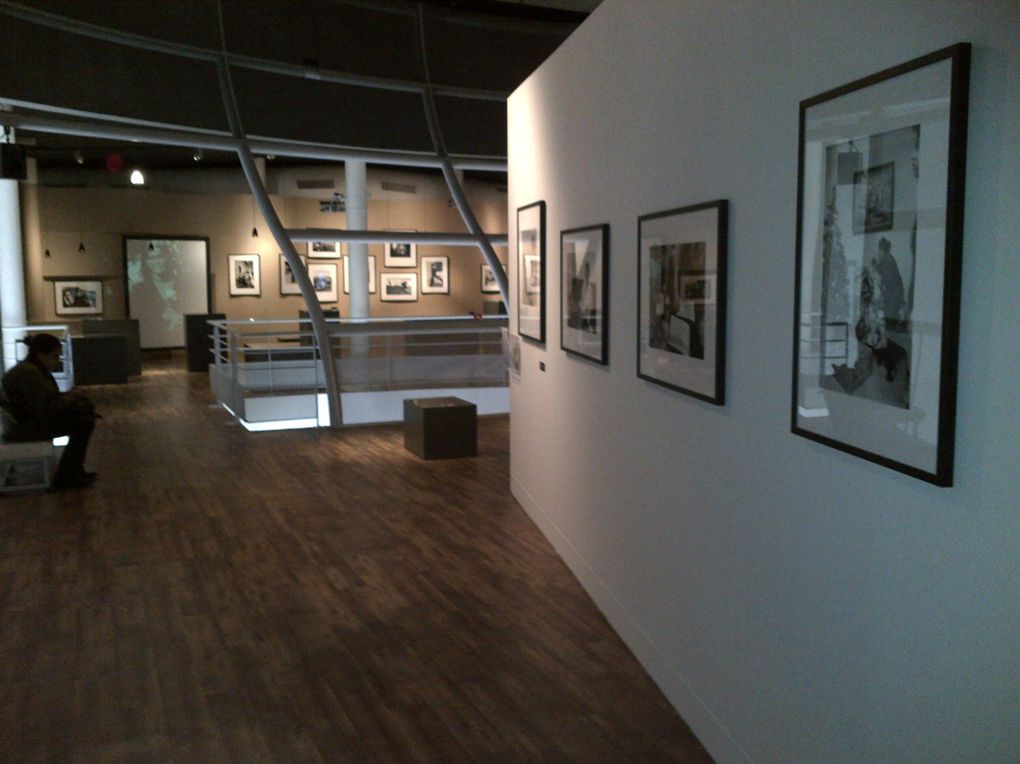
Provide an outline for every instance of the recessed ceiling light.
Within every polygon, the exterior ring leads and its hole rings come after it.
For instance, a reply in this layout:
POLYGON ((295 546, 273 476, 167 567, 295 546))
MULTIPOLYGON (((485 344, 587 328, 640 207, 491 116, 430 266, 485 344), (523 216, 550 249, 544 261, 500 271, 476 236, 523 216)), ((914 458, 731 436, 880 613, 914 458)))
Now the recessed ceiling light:
POLYGON ((136 186, 140 186, 145 184, 145 178, 141 170, 136 169, 131 172, 130 178, 130 183, 136 186))

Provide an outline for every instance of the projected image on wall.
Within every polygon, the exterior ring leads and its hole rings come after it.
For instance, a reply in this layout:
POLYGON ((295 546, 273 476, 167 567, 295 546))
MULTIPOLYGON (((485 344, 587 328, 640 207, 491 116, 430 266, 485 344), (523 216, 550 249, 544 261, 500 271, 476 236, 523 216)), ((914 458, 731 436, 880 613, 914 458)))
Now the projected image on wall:
POLYGON ((125 237, 125 250, 129 316, 139 320, 141 348, 175 348, 185 346, 184 314, 203 314, 209 312, 208 271, 208 246, 206 240, 192 239, 148 239, 125 237))

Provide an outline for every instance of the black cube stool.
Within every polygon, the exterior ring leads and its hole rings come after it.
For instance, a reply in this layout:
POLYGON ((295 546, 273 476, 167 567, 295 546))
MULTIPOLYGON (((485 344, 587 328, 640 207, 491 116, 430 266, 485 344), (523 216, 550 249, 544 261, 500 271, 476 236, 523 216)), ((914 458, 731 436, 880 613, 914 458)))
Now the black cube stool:
POLYGON ((475 456, 477 452, 477 408, 475 404, 456 397, 404 399, 404 440, 406 449, 425 460, 475 456))

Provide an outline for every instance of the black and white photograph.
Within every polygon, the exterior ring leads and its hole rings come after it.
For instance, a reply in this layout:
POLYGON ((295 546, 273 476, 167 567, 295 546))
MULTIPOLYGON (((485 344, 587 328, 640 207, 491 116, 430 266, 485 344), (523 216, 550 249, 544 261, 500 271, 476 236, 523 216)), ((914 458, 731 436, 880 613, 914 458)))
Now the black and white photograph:
POLYGON ((260 256, 256 254, 233 254, 228 256, 229 284, 229 296, 261 296, 260 256))
POLYGON ((330 259, 335 259, 341 257, 341 246, 340 242, 323 241, 311 241, 307 243, 307 254, 309 258, 330 259))
POLYGON ((639 312, 638 377, 717 405, 724 403, 725 361, 725 282, 727 255, 728 201, 720 200, 639 217, 639 312))
POLYGON ((546 246, 545 237, 546 209, 544 200, 517 209, 517 307, 518 333, 525 338, 541 343, 545 343, 546 305, 546 246))
POLYGON ((567 352, 604 365, 608 363, 608 311, 609 225, 594 226, 563 231, 560 239, 561 261, 561 348, 567 352))
MULTIPOLYGON (((377 294, 376 281, 376 256, 368 255, 368 290, 369 294, 377 294)), ((350 265, 349 267, 350 255, 343 257, 343 271, 344 293, 349 295, 350 291, 350 265)))
POLYGON ((55 311, 57 315, 103 315, 103 289, 101 280, 54 280, 55 311))
POLYGON ((940 485, 951 483, 952 442, 941 434, 952 429, 959 315, 944 313, 948 294, 959 290, 963 188, 951 182, 965 161, 960 126, 967 110, 959 86, 968 68, 969 47, 957 46, 801 103, 800 180, 796 300, 793 432, 940 485))
MULTIPOLYGON (((297 295, 301 294, 297 281, 288 262, 281 253, 279 256, 280 270, 280 296, 297 295)), ((303 265, 307 266, 307 258, 301 256, 301 261, 303 265)))
MULTIPOLYGON (((893 229, 893 223, 895 188, 895 160, 863 170, 859 170, 854 173, 853 195, 853 233, 858 235, 893 229)), ((869 140, 869 156, 880 154, 875 145, 887 138, 894 143, 898 139, 915 141, 919 134, 911 128, 905 128, 907 135, 894 130, 892 136, 875 136, 869 140)))
MULTIPOLYGON (((416 245, 408 242, 389 242, 384 244, 384 267, 391 268, 416 268, 418 263, 416 245)), ((402 231, 397 231, 397 233, 412 233, 415 231, 402 231)))
POLYGON ((323 263, 309 262, 308 271, 310 279, 320 302, 337 302, 339 298, 338 285, 338 268, 336 263, 323 263))
POLYGON ((449 256, 422 256, 421 261, 421 294, 450 294, 450 269, 449 256))
POLYGON ((417 273, 384 273, 380 276, 381 286, 380 300, 386 302, 412 302, 418 300, 418 292, 417 273))
POLYGON ((486 263, 481 263, 481 292, 488 294, 499 294, 499 286, 495 275, 491 267, 486 263))

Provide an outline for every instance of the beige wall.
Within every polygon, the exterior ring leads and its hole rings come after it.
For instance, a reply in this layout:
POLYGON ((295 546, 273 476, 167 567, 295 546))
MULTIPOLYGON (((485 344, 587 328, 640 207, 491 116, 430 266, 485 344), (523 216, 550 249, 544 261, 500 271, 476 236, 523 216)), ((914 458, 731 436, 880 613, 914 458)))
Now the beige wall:
MULTIPOLYGON (((36 323, 56 320, 52 283, 44 279, 57 276, 104 277, 105 317, 124 317, 123 235, 208 236, 212 285, 212 309, 234 319, 292 317, 304 306, 301 296, 279 294, 279 250, 262 218, 254 215, 251 195, 170 193, 143 189, 24 187, 24 193, 38 195, 38 224, 28 221, 30 205, 26 204, 26 229, 34 225, 39 234, 34 242, 26 236, 26 284, 29 320, 36 323), (262 297, 229 297, 227 256, 236 253, 260 254, 262 297), (250 237, 253 221, 260 233, 258 238, 250 237), (79 240, 87 246, 84 256, 78 252, 79 240)), ((459 315, 482 311, 482 300, 499 300, 498 296, 480 294, 481 253, 475 248, 420 246, 418 274, 421 283, 420 257, 427 255, 450 256, 451 295, 419 295, 417 302, 399 303, 381 302, 378 287, 379 273, 411 270, 384 268, 382 245, 370 245, 368 254, 376 256, 376 294, 371 295, 370 311, 373 316, 459 315)), ((428 178, 417 180, 418 194, 383 193, 370 172, 369 228, 448 232, 466 231, 457 209, 449 206, 443 182, 428 178)), ((318 199, 274 196, 272 202, 287 227, 344 228, 345 213, 320 213, 318 199)), ((506 232, 506 195, 491 184, 468 181, 467 192, 486 232, 506 232)), ((348 315, 348 298, 343 293, 342 262, 336 259, 339 268, 340 303, 322 303, 327 309, 339 305, 342 315, 348 315)), ((505 263, 505 248, 497 251, 505 263)))

